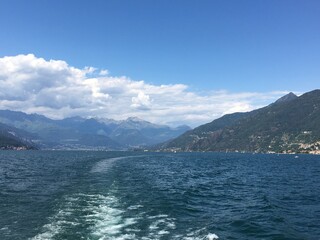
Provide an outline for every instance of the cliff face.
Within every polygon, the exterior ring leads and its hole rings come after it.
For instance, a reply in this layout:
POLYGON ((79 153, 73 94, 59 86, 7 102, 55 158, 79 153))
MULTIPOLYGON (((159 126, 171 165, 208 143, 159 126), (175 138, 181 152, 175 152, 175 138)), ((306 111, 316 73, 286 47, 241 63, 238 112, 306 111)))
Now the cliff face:
POLYGON ((246 113, 236 113, 224 116, 210 123, 201 126, 161 146, 161 150, 192 151, 230 151, 259 152, 272 152, 289 153, 293 152, 318 153, 320 146, 320 90, 314 90, 298 97, 291 93, 281 98, 274 103, 266 107, 246 113))

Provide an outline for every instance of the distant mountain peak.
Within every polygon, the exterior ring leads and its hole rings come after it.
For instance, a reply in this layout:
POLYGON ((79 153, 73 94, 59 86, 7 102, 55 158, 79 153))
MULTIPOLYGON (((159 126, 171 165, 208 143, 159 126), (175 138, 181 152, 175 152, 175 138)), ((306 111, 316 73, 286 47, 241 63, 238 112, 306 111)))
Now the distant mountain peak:
POLYGON ((180 125, 174 128, 177 129, 185 129, 185 131, 193 129, 189 126, 184 124, 185 125, 180 125))
POLYGON ((94 118, 94 119, 101 123, 108 124, 106 125, 111 124, 120 124, 120 121, 108 118, 103 118, 98 117, 94 118))
POLYGON ((291 92, 278 99, 275 103, 279 103, 288 102, 293 100, 299 97, 292 92, 291 92))
POLYGON ((141 122, 146 122, 146 121, 138 117, 130 117, 126 119, 126 121, 141 122))

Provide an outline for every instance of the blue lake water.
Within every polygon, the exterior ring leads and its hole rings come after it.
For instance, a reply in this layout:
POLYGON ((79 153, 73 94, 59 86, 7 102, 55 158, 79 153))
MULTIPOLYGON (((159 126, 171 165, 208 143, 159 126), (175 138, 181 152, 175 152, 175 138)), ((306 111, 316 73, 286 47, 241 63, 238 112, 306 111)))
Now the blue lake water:
POLYGON ((228 154, 216 153, 179 153, 175 154, 155 153, 63 151, 0 151, 0 240, 37 239, 90 239, 94 240, 121 239, 213 239, 284 239, 292 240, 320 239, 320 156, 301 155, 297 158, 293 155, 228 154))

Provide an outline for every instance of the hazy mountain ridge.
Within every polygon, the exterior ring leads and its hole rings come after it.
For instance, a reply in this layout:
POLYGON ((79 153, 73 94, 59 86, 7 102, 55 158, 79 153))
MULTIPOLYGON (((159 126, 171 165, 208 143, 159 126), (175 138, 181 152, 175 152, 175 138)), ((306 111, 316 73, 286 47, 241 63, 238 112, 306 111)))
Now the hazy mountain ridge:
POLYGON ((190 128, 186 127, 174 128, 164 125, 158 125, 133 117, 120 121, 109 119, 98 119, 92 118, 88 119, 80 117, 73 117, 60 120, 54 120, 38 114, 28 114, 21 112, 6 110, 0 110, 0 122, 19 129, 23 129, 27 132, 32 133, 32 138, 33 142, 37 143, 40 148, 59 149, 103 149, 118 150, 136 147, 146 146, 162 142, 178 136, 190 128))
POLYGON ((320 90, 315 90, 297 97, 292 92, 266 107, 245 113, 235 113, 227 115, 192 130, 175 139, 164 144, 160 148, 161 150, 172 151, 230 151, 235 152, 239 151, 248 152, 268 152, 293 153, 297 152, 312 153, 318 153, 320 148, 320 90))
POLYGON ((32 149, 36 149, 35 144, 31 141, 32 135, 22 130, 0 123, 0 149, 10 149, 17 150, 32 149))

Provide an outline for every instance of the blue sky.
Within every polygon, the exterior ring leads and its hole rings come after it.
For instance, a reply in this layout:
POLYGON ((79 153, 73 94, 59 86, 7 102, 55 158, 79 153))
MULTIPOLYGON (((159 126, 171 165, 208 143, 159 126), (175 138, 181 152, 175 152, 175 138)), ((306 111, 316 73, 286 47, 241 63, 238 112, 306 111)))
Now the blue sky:
POLYGON ((0 0, 0 57, 32 53, 38 58, 62 60, 69 65, 79 69, 90 66, 100 69, 108 69, 110 76, 125 76, 136 81, 142 80, 146 83, 158 86, 162 84, 182 84, 201 95, 202 91, 225 91, 233 93, 254 92, 262 93, 278 91, 290 91, 305 92, 319 87, 320 69, 320 1, 298 1, 294 0, 268 1, 260 0, 226 1, 148 0, 114 0, 104 1, 58 0, 52 1, 42 0, 19 1, 15 0, 0 0))

